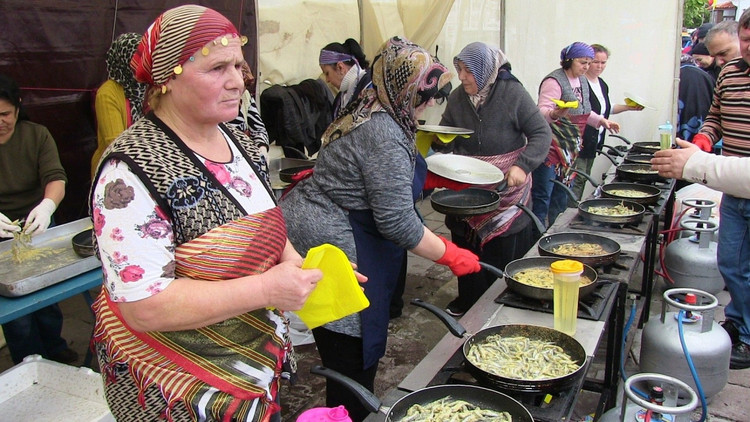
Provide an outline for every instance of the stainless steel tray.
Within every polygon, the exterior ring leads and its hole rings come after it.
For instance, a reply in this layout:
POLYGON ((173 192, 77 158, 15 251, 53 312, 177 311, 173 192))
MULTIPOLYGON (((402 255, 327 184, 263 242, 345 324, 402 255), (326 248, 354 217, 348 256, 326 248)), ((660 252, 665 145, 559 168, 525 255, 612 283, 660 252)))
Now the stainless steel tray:
POLYGON ((32 259, 19 263, 13 262, 11 250, 12 241, 0 242, 0 295, 8 297, 22 296, 65 280, 90 270, 100 267, 101 263, 96 256, 82 258, 73 251, 72 238, 78 233, 92 227, 92 223, 89 217, 74 221, 50 228, 44 233, 32 238, 31 246, 38 248, 49 248, 44 255, 36 259, 32 259))

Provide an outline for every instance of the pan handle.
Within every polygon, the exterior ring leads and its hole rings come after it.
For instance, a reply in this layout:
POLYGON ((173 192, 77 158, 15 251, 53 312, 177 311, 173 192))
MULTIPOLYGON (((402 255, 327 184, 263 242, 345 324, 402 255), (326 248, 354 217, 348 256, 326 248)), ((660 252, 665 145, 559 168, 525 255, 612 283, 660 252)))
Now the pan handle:
POLYGON ((532 221, 535 225, 537 231, 540 235, 545 233, 546 229, 544 225, 540 219, 534 214, 532 210, 523 204, 520 203, 515 205, 526 213, 530 217, 532 221))
POLYGON ((350 390, 359 400, 366 409, 373 413, 376 413, 381 409, 382 403, 372 392, 354 380, 334 370, 319 365, 315 365, 311 368, 310 372, 338 382, 350 390))
POLYGON ((625 143, 628 145, 632 145, 632 142, 630 141, 626 138, 621 135, 609 133, 607 136, 614 137, 620 139, 625 143))
POLYGON ((448 328, 453 335, 460 338, 466 334, 465 328, 458 323, 458 321, 442 309, 432 304, 425 302, 419 298, 415 298, 410 301, 411 304, 426 309, 436 315, 448 328))
POLYGON ((597 150, 596 153, 604 156, 615 166, 619 165, 619 164, 614 157, 613 157, 608 153, 601 150, 597 150))
MULTIPOLYGON (((602 148, 606 147, 608 151, 605 153, 609 154, 610 152, 619 157, 623 157, 624 153, 611 145, 605 144, 601 146, 604 147, 602 148)), ((604 152, 603 149, 597 149, 597 152, 604 152)))
POLYGON ((592 186, 597 187, 600 183, 593 178, 593 177, 586 173, 578 169, 573 168, 569 170, 582 176, 588 180, 592 185, 592 186))
POLYGON ((488 271, 499 278, 504 278, 505 276, 505 272, 494 266, 490 264, 483 262, 480 261, 479 263, 482 268, 488 271))
POLYGON ((571 200, 577 204, 579 203, 579 198, 576 198, 576 196, 574 192, 573 192, 571 188, 562 182, 556 179, 550 179, 550 181, 559 185, 564 188, 566 192, 571 199, 571 200))

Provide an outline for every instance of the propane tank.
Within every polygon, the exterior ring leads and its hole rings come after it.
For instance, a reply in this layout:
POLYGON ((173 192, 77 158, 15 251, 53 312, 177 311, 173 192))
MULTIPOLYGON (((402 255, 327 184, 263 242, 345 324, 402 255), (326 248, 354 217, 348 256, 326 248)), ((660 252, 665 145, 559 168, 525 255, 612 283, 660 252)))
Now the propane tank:
MULTIPOLYGON (((680 201, 684 207, 693 208, 692 212, 686 212, 681 221, 698 219, 698 220, 715 222, 718 227, 718 220, 712 216, 713 210, 718 204, 714 201, 709 199, 697 198, 687 198, 680 201)), ((679 238, 688 237, 696 238, 697 234, 689 229, 679 231, 678 236, 679 238)), ((710 237, 712 241, 718 241, 718 232, 713 232, 710 237)))
POLYGON ((681 238, 675 239, 667 245, 664 254, 664 270, 674 282, 673 286, 679 288, 693 288, 713 294, 719 293, 724 287, 724 281, 718 269, 717 256, 718 243, 712 240, 713 233, 717 230, 718 226, 715 222, 708 220, 686 219, 679 222, 682 228, 697 232, 696 237, 681 238))
POLYGON ((644 421, 646 412, 650 410, 652 413, 650 417, 651 421, 673 422, 690 421, 690 415, 699 403, 697 395, 693 389, 682 381, 668 376, 655 373, 643 373, 630 376, 625 382, 621 406, 616 406, 603 414, 598 420, 604 422, 644 421), (649 398, 647 401, 634 391, 639 382, 651 385, 649 389, 649 398), (689 397, 688 402, 677 407, 675 397, 681 392, 684 397, 689 397), (674 396, 671 400, 666 395, 674 396), (632 403, 628 403, 628 399, 632 400, 632 403))
POLYGON ((672 376, 690 385, 692 389, 697 389, 681 345, 677 317, 679 312, 667 312, 667 304, 687 311, 683 320, 683 333, 686 346, 703 389, 705 397, 709 399, 724 388, 728 381, 729 363, 731 352, 731 341, 727 332, 714 321, 714 310, 718 305, 717 297, 697 289, 678 288, 664 291, 660 319, 650 319, 643 328, 640 353, 640 369, 644 372, 657 372, 672 376), (685 295, 683 301, 675 299, 680 295, 685 295))

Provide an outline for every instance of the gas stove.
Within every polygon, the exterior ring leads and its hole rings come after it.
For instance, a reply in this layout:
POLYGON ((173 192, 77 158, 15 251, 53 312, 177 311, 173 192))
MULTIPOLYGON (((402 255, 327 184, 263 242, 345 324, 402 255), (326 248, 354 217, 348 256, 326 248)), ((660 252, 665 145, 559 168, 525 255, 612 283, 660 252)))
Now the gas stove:
POLYGON ((476 385, 495 389, 514 398, 527 408, 536 422, 558 422, 568 420, 574 409, 578 393, 583 387, 585 377, 591 362, 587 359, 579 376, 564 388, 559 391, 548 393, 533 393, 502 390, 488 385, 484 385, 471 375, 466 366, 462 348, 459 348, 432 380, 429 385, 455 384, 466 385, 476 385))
MULTIPOLYGON (((599 279, 596 289, 588 296, 579 300, 578 313, 578 318, 587 319, 597 321, 603 320, 603 314, 610 296, 616 294, 618 286, 616 281, 604 280, 599 279)), ((497 303, 517 308, 549 313, 553 313, 553 302, 528 298, 507 288, 494 300, 497 303)))

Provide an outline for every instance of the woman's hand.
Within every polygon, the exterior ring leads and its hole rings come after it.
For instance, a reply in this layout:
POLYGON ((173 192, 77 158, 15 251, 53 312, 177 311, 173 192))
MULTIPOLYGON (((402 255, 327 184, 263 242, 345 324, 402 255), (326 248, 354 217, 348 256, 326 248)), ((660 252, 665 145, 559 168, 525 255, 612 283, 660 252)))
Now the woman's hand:
POLYGON ((652 168, 658 171, 660 176, 668 178, 682 179, 685 165, 688 160, 692 155, 701 150, 699 147, 687 141, 677 138, 676 143, 679 149, 669 149, 656 151, 651 161, 652 168))
POLYGON ((558 108, 560 107, 551 110, 549 115, 552 120, 559 120, 560 118, 567 117, 569 114, 569 110, 571 109, 565 108, 558 108))
POLYGON ((602 121, 602 125, 612 133, 619 133, 620 129, 620 127, 619 123, 603 118, 602 121))
POLYGON ((505 176, 507 180, 509 187, 512 187, 522 185, 526 180, 527 175, 525 171, 519 167, 514 165, 510 167, 510 168, 505 176))
POLYGON ((310 294, 315 288, 323 275, 322 271, 318 269, 301 269, 303 260, 287 260, 269 269, 264 275, 264 280, 262 284, 262 293, 266 298, 267 306, 276 308, 282 310, 290 310, 292 311, 301 309, 310 294))

